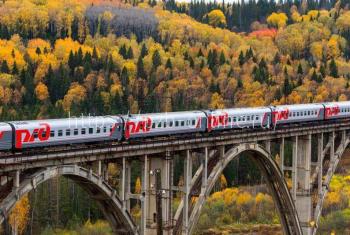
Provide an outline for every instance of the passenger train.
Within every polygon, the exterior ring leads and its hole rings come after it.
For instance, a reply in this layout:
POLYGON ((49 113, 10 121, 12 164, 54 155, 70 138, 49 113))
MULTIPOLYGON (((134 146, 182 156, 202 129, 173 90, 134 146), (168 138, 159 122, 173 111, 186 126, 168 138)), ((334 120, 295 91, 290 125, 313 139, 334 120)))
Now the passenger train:
POLYGON ((305 122, 313 122, 329 120, 335 120, 350 117, 350 101, 340 102, 273 106, 252 108, 239 108, 212 110, 144 114, 90 117, 25 121, 20 121, 4 122, 0 123, 0 151, 17 151, 30 148, 77 144, 84 144, 108 141, 121 141, 161 136, 192 134, 243 128, 278 128, 284 125, 305 122))

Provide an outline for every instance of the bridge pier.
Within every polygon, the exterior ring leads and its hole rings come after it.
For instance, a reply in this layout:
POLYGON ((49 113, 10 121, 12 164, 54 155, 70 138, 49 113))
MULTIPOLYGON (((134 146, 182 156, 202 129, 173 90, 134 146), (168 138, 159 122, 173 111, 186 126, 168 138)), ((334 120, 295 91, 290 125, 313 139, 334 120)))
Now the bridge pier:
POLYGON ((125 210, 130 211, 130 196, 131 192, 130 189, 131 175, 131 171, 130 162, 125 158, 123 158, 122 163, 122 175, 120 191, 120 195, 122 202, 124 211, 125 210))
POLYGON ((188 235, 189 233, 189 209, 190 197, 190 193, 192 177, 192 156, 190 150, 186 150, 186 156, 184 162, 184 188, 183 192, 184 192, 183 198, 184 196, 183 202, 184 200, 183 214, 183 218, 179 218, 179 219, 183 219, 183 227, 182 234, 184 235, 188 235))
POLYGON ((173 226, 171 205, 172 199, 172 159, 169 152, 166 152, 166 157, 151 157, 146 159, 143 167, 144 175, 143 177, 144 185, 149 185, 149 189, 145 188, 144 195, 143 212, 146 216, 143 220, 143 224, 144 234, 151 235, 162 234, 167 235, 171 235, 173 226))
POLYGON ((301 227, 304 235, 310 235, 312 232, 312 228, 310 225, 312 218, 312 200, 310 184, 311 168, 311 134, 306 136, 300 136, 296 138, 297 145, 295 149, 293 149, 297 151, 296 158, 293 159, 293 163, 295 174, 293 186, 297 188, 293 190, 296 196, 295 201, 296 208, 298 212, 301 227))

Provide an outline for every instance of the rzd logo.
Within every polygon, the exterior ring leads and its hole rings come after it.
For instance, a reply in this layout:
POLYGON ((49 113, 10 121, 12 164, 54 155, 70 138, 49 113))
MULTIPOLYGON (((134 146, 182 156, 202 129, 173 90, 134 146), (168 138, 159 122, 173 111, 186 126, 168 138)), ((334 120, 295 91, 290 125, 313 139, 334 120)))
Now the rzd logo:
POLYGON ((141 132, 145 133, 150 131, 152 123, 152 122, 151 118, 147 117, 148 118, 144 118, 144 120, 136 121, 129 121, 126 123, 125 130, 125 138, 128 139, 132 134, 136 134, 141 132))
POLYGON ((273 122, 275 125, 278 121, 283 120, 288 120, 289 116, 289 110, 287 109, 279 111, 274 111, 273 114, 273 122))
POLYGON ((336 106, 332 107, 327 107, 325 110, 325 114, 326 118, 327 118, 338 115, 340 111, 340 110, 339 106, 336 106))
POLYGON ((50 129, 51 131, 50 125, 46 123, 41 123, 39 128, 34 129, 32 133, 30 133, 30 131, 25 129, 23 130, 16 130, 16 141, 15 145, 18 149, 22 148, 23 143, 30 143, 34 142, 36 135, 40 142, 46 141, 49 139, 50 135, 50 129))
POLYGON ((210 131, 215 128, 223 127, 227 126, 228 122, 228 115, 227 113, 223 113, 223 114, 215 116, 213 115, 209 115, 208 118, 208 131, 210 131))

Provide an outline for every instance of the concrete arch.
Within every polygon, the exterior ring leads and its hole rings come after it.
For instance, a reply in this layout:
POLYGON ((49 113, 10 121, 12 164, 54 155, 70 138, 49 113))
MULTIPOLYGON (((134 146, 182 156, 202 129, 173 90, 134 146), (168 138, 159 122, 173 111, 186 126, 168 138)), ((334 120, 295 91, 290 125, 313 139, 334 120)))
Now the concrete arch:
POLYGON ((200 215, 200 212, 207 198, 210 194, 216 182, 227 165, 234 159, 244 152, 255 162, 261 171, 271 192, 278 211, 281 223, 285 234, 296 235, 301 235, 302 232, 295 206, 283 176, 276 162, 271 158, 270 153, 261 146, 255 143, 243 144, 233 147, 228 151, 224 155, 215 166, 208 177, 207 186, 202 188, 202 192, 198 199, 190 216, 190 223, 189 234, 193 233, 194 227, 198 220, 200 215))
POLYGON ((126 208, 123 208, 123 204, 117 195, 116 191, 91 170, 75 165, 62 165, 38 170, 38 171, 24 179, 18 188, 13 190, 0 204, 0 225, 2 223, 16 203, 23 195, 33 190, 42 183, 54 177, 60 176, 64 176, 69 178, 80 185, 85 190, 96 200, 106 218, 109 222, 115 234, 139 234, 138 230, 126 208))
MULTIPOLYGON (((315 229, 313 230, 313 234, 315 235, 316 234, 319 223, 319 222, 323 208, 323 205, 329 189, 329 186, 334 175, 335 174, 340 161, 346 149, 349 147, 350 143, 350 137, 346 135, 346 133, 343 134, 341 142, 338 147, 334 152, 334 156, 332 156, 332 152, 330 153, 333 160, 331 161, 327 171, 325 175, 324 174, 324 179, 322 183, 322 187, 321 191, 319 195, 319 199, 316 205, 314 213, 315 229)), ((330 140, 330 146, 335 144, 335 139, 330 140)), ((326 150, 328 151, 329 150, 326 146, 326 150)), ((322 163, 323 161, 323 156, 322 158, 322 163)))

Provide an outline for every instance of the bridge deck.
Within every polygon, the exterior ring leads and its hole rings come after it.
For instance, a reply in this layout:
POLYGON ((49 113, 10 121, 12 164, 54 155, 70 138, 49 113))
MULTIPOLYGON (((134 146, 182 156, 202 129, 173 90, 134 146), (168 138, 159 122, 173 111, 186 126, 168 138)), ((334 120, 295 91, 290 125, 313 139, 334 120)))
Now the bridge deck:
POLYGON ((0 173, 21 169, 26 169, 64 164, 69 164, 87 162, 99 160, 122 158, 123 157, 135 157, 144 155, 161 153, 167 151, 178 151, 206 147, 254 142, 282 138, 311 134, 315 134, 325 132, 345 130, 350 128, 350 119, 345 119, 335 122, 311 122, 302 124, 285 126, 281 128, 273 130, 269 129, 242 129, 229 131, 206 133, 194 135, 161 137, 127 142, 110 142, 99 143, 91 145, 74 145, 62 147, 54 147, 43 149, 32 149, 28 151, 9 153, 0 153, 0 173))

